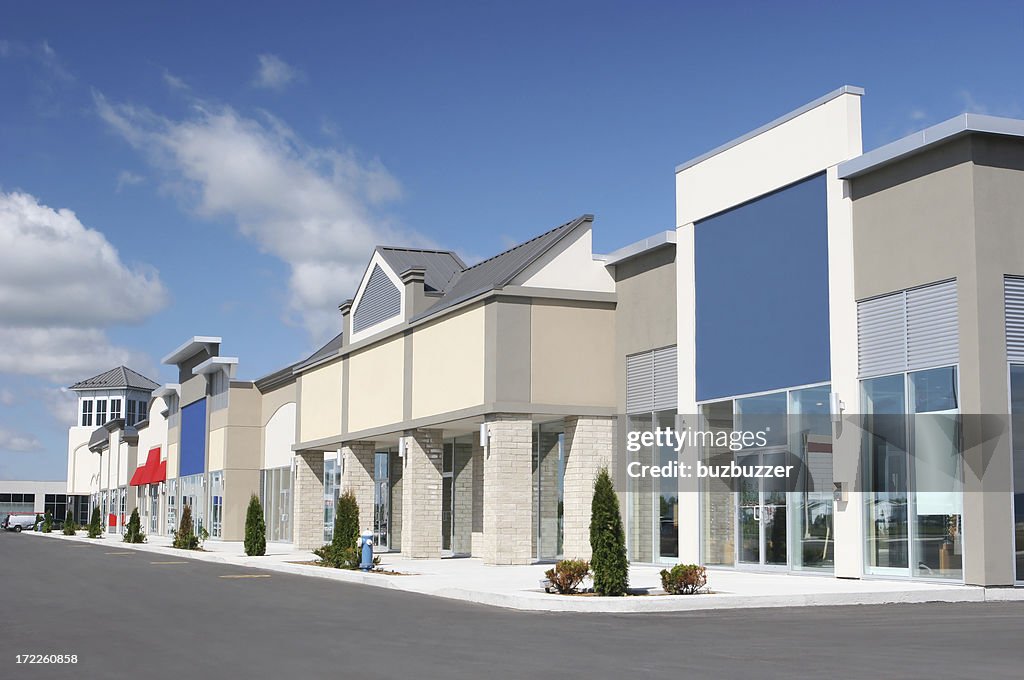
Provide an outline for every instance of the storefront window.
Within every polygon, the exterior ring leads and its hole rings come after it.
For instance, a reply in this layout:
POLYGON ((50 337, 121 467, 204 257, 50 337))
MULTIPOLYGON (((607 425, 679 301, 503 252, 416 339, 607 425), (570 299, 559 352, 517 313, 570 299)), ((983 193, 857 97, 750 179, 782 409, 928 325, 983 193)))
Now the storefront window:
POLYGON ((869 573, 907 575, 925 578, 962 578, 962 476, 956 371, 954 366, 863 380, 865 494, 866 512, 866 566, 869 573))
POLYGON ((830 410, 830 387, 826 385, 790 392, 790 450, 797 455, 801 464, 795 468, 799 475, 792 481, 791 505, 792 568, 796 570, 809 569, 830 569, 834 567, 833 496, 833 443, 830 410))
POLYGON ((1013 509, 1015 552, 1015 575, 1017 581, 1024 581, 1024 365, 1016 365, 1010 367, 1010 388, 1012 440, 1013 484, 1013 509))
POLYGON ((261 500, 264 510, 268 541, 277 541, 290 542, 292 538, 292 499, 291 495, 292 487, 292 467, 283 467, 261 470, 261 500))

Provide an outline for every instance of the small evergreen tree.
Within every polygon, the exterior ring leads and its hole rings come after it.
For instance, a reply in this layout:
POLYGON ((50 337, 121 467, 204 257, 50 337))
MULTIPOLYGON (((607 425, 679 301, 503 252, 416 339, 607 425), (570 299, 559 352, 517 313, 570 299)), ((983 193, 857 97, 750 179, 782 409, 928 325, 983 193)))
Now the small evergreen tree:
POLYGON ((356 548, 360 534, 359 521, 359 507, 353 491, 347 491, 339 497, 336 511, 332 543, 336 549, 342 550, 348 548, 356 548))
POLYGON ((590 537, 594 589, 597 594, 608 596, 621 596, 626 594, 628 587, 628 575, 629 565, 626 553, 624 528, 622 523, 618 500, 607 468, 601 468, 595 481, 591 512, 590 537))
POLYGON ((246 517, 244 547, 246 555, 253 556, 262 556, 266 554, 266 527, 263 510, 259 499, 256 494, 252 494, 249 503, 246 517))
POLYGON ((53 519, 51 510, 46 510, 45 513, 44 518, 41 529, 42 533, 52 533, 53 519))
POLYGON ((63 535, 74 536, 77 530, 77 526, 73 512, 70 508, 67 512, 63 529, 63 535))
POLYGON ((142 543, 146 541, 146 536, 141 529, 141 523, 137 507, 133 511, 130 517, 123 540, 123 542, 134 543, 142 543))
POLYGON ((194 532, 191 508, 190 504, 185 504, 183 508, 179 528, 173 534, 173 538, 172 547, 176 548, 192 550, 198 549, 199 545, 199 539, 194 532))
POLYGON ((360 533, 359 524, 359 508, 354 493, 348 491, 340 496, 336 508, 332 541, 313 552, 325 566, 346 569, 357 569, 361 560, 360 550, 357 546, 360 533))
POLYGON ((92 511, 88 528, 88 538, 100 538, 103 532, 99 506, 94 506, 92 511))

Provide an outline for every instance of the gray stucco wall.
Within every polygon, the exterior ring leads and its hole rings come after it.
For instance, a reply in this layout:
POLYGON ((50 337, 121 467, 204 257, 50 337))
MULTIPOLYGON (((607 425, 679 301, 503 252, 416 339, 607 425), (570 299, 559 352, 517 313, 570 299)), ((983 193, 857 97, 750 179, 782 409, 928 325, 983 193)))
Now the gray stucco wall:
MULTIPOLYGON (((1004 328, 1003 275, 1024 273, 1024 141, 977 134, 955 140, 852 181, 856 296, 858 300, 956 277, 958 291, 961 413, 1005 415, 1008 411, 1007 365, 1004 328)), ((1011 498, 1006 481, 1011 478, 1010 436, 1005 432, 1000 436, 964 452, 964 572, 966 583, 992 586, 1013 584, 1011 498)), ((972 441, 977 420, 965 419, 965 438, 972 441)))

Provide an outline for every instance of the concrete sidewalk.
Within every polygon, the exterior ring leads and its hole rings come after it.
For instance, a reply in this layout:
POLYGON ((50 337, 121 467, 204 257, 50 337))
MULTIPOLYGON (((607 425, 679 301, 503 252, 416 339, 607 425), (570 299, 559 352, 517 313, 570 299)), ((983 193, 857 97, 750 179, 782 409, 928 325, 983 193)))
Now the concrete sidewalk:
POLYGON ((311 552, 295 550, 291 544, 268 543, 265 557, 247 557, 240 542, 206 541, 204 552, 172 549, 168 537, 153 536, 143 545, 124 544, 119 535, 107 535, 102 539, 89 539, 81 532, 73 538, 58 533, 46 534, 25 531, 25 536, 35 536, 170 555, 185 558, 349 582, 520 610, 587 612, 660 612, 775 607, 938 602, 972 602, 1024 600, 1024 589, 1005 588, 989 589, 971 586, 890 580, 846 580, 824 576, 756 573, 708 569, 708 585, 713 593, 693 596, 666 596, 660 586, 659 567, 633 565, 630 570, 630 588, 648 590, 649 595, 618 598, 587 596, 566 596, 544 593, 538 585, 548 565, 490 566, 475 558, 412 560, 393 553, 381 554, 381 568, 401 573, 390 575, 333 569, 298 563, 315 560, 311 552))

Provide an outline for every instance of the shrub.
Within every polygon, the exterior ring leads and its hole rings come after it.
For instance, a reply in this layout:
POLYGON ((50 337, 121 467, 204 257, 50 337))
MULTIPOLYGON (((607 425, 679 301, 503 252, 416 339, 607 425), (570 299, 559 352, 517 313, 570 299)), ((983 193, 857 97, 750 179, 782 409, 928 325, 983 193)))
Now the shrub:
POLYGON ((137 507, 133 511, 130 517, 123 540, 123 542, 134 543, 144 543, 146 540, 146 535, 142 532, 140 519, 137 507))
POLYGON ((88 538, 98 538, 102 536, 103 530, 101 520, 99 506, 94 506, 92 510, 88 527, 88 538))
MULTIPOLYGON (((321 565, 343 569, 357 569, 361 561, 361 551, 358 546, 359 531, 359 508, 354 494, 350 490, 340 496, 336 509, 332 542, 312 551, 319 558, 321 565)), ((375 567, 379 562, 379 558, 374 558, 373 562, 375 567)))
POLYGON ((249 503, 246 517, 244 547, 246 555, 253 556, 262 556, 266 554, 266 527, 263 510, 258 497, 252 493, 249 503))
POLYGON ((70 509, 67 512, 63 529, 63 535, 74 536, 78 528, 74 518, 74 514, 70 509))
POLYGON ((181 516, 179 527, 176 531, 172 531, 172 547, 181 549, 194 550, 199 549, 200 543, 200 539, 194 532, 192 518, 191 506, 185 503, 181 516))
POLYGON ((42 524, 41 529, 41 533, 51 533, 53 525, 53 519, 52 514, 50 510, 46 510, 42 524))
POLYGON ((626 594, 628 587, 628 575, 629 565, 626 553, 624 530, 619 509, 619 503, 607 468, 601 468, 595 481, 591 512, 590 535, 594 589, 597 594, 608 596, 621 596, 626 594))
POLYGON ((546 577, 557 591, 562 594, 575 593, 583 581, 590 574, 590 563, 586 561, 566 559, 557 562, 555 566, 544 573, 546 577))
POLYGON ((678 564, 670 569, 663 569, 660 573, 663 589, 670 594, 696 594, 702 591, 707 583, 706 569, 702 566, 693 564, 678 564))

